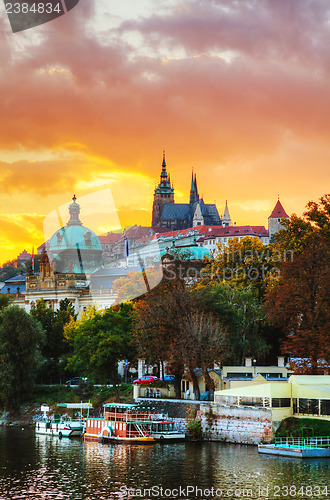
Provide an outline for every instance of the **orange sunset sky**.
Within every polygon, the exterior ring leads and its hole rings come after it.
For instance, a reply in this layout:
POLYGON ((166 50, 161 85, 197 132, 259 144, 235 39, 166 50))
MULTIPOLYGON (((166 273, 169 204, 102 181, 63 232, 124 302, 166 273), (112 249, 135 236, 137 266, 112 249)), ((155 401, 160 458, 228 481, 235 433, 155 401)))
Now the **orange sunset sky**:
MULTIPOLYGON (((318 199, 329 190, 330 140, 330 2, 325 0, 81 0, 79 4, 66 15, 39 27, 13 34, 2 2, 0 5, 0 180, 0 263, 15 257, 25 248, 30 251, 44 241, 43 222, 46 215, 70 200, 74 192, 78 198, 110 187, 121 226, 135 224, 150 225, 153 190, 161 170, 162 152, 165 148, 168 169, 174 182, 176 202, 188 202, 192 166, 197 174, 199 191, 210 204, 215 201, 221 214, 227 198, 232 219, 239 224, 267 225, 267 219, 279 196, 287 212, 301 215, 307 202, 318 199)), ((118 223, 103 213, 101 204, 98 217, 89 217, 88 224, 98 235, 114 228, 118 223)))

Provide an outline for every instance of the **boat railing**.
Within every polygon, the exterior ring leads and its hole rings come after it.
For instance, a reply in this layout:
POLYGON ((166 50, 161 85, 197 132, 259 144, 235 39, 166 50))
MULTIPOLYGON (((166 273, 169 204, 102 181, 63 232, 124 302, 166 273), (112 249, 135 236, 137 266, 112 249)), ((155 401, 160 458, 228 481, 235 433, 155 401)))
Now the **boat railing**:
POLYGON ((314 436, 312 437, 283 437, 275 438, 275 446, 284 447, 310 448, 315 448, 330 447, 330 436, 314 436))
POLYGON ((104 416, 105 420, 120 421, 141 421, 152 420, 154 414, 152 414, 149 412, 137 412, 121 413, 109 412, 105 411, 104 416))

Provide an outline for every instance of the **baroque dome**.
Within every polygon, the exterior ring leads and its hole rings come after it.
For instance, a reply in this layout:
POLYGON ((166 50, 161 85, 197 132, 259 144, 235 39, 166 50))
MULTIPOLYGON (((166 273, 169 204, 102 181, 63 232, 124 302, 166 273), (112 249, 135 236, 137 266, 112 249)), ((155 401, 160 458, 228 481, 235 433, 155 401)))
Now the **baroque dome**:
POLYGON ((56 269, 61 272, 93 272, 102 265, 101 259, 102 253, 102 249, 100 241, 96 234, 91 230, 83 225, 79 218, 80 206, 77 202, 74 194, 73 201, 69 206, 69 210, 70 218, 66 225, 55 232, 50 239, 46 248, 51 260, 57 261, 56 269))

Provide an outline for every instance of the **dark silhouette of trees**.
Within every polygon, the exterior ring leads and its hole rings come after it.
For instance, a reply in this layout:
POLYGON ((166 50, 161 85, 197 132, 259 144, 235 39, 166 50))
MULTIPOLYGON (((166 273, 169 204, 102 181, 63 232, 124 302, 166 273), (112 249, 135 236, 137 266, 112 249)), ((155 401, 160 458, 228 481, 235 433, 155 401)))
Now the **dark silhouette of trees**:
POLYGON ((40 324, 38 321, 18 306, 13 305, 5 308, 0 315, 0 397, 5 409, 17 409, 19 405, 24 399, 32 391, 36 376, 38 366, 41 359, 41 347, 44 341, 44 333, 40 324))

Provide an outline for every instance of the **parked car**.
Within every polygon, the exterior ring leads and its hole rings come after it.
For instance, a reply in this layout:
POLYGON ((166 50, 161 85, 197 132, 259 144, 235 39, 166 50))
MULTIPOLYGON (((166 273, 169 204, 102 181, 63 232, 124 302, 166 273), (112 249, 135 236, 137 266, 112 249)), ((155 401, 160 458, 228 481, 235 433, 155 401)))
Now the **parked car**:
POLYGON ((169 382, 174 382, 175 378, 175 376, 173 375, 164 375, 164 381, 169 382))
POLYGON ((155 383, 160 380, 158 377, 150 375, 146 375, 141 377, 140 378, 133 381, 133 384, 151 384, 155 383))
POLYGON ((66 385, 70 386, 77 386, 81 383, 85 383, 87 380, 87 378, 85 377, 75 377, 71 379, 67 381, 66 380, 66 385))

